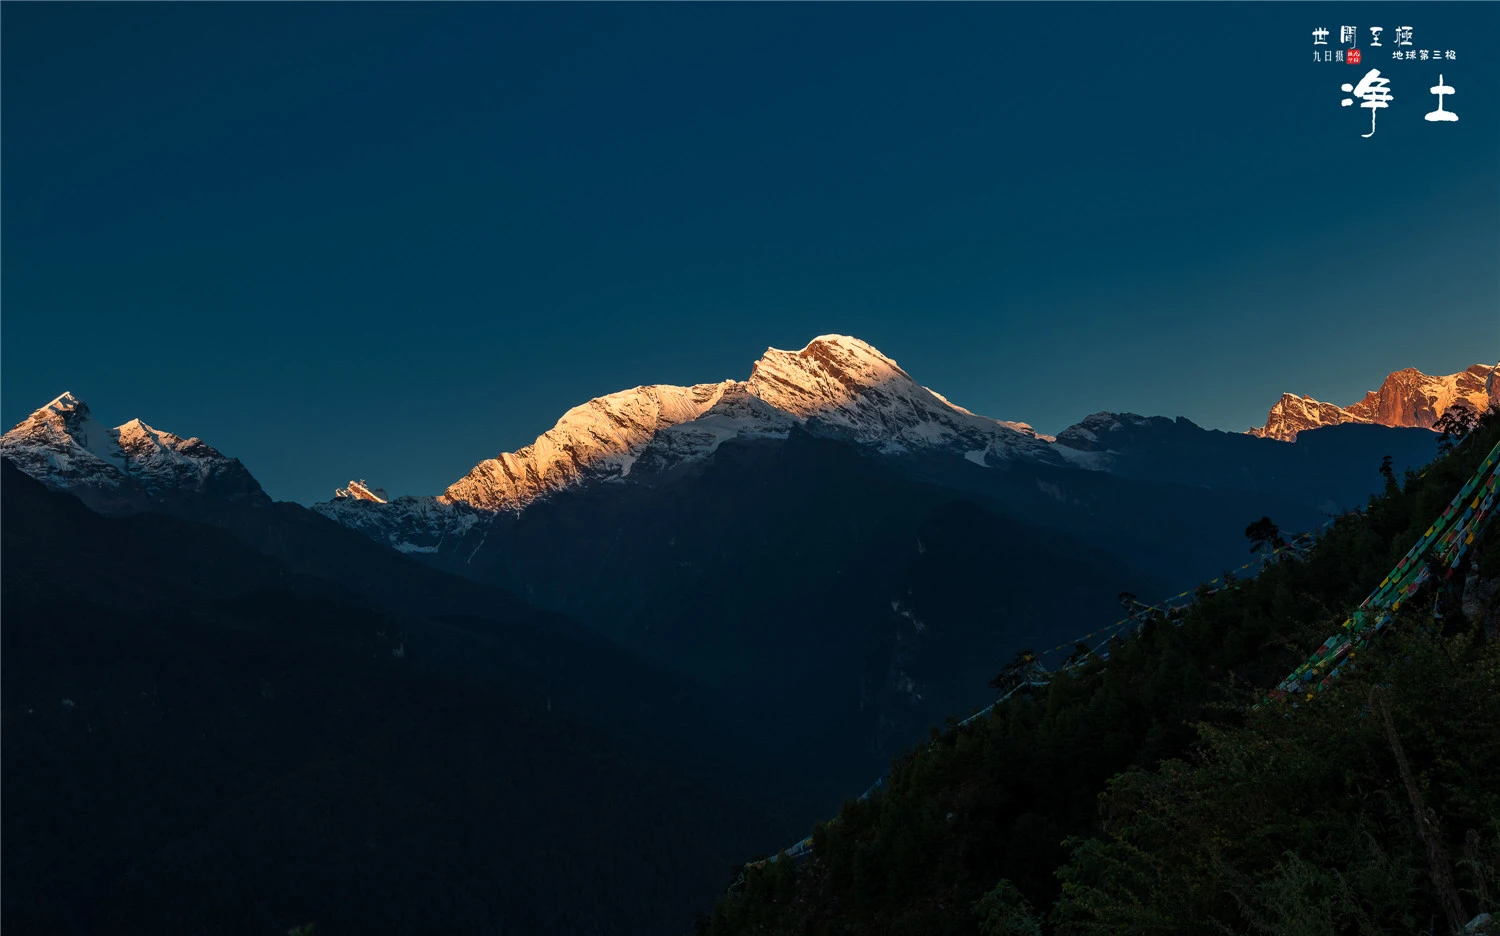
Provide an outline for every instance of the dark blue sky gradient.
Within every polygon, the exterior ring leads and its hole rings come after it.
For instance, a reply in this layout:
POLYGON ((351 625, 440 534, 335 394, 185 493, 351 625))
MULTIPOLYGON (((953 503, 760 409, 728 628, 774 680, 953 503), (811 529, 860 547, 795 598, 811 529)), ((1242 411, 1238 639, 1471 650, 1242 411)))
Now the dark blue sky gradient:
POLYGON ((274 497, 309 501, 360 475, 399 493, 436 493, 482 458, 527 444, 572 404, 634 384, 742 378, 767 345, 796 349, 821 332, 852 333, 885 350, 919 380, 974 411, 1055 431, 1099 409, 1186 416, 1206 426, 1237 430, 1259 423, 1282 390, 1347 404, 1399 366, 1444 373, 1500 357, 1500 13, 1496 4, 719 5, 5 4, 3 19, 3 414, 7 427, 67 388, 113 425, 135 416, 241 457, 274 497), (1365 68, 1311 62, 1313 27, 1348 24, 1413 28, 1417 48, 1455 49, 1453 63, 1366 61, 1391 77, 1395 99, 1368 140, 1368 111, 1338 105, 1365 68), (1424 122, 1439 70, 1456 89, 1453 125, 1424 122))

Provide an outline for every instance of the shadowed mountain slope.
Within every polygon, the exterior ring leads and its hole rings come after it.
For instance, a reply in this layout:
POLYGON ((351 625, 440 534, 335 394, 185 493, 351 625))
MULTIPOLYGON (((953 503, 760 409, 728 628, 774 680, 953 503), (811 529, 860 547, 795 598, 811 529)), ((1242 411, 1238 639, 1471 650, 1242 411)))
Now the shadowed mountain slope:
POLYGON ((68 495, 47 491, 5 462, 0 480, 3 599, 4 919, 7 932, 106 933, 213 932, 279 934, 308 921, 329 932, 657 932, 683 928, 693 905, 714 891, 724 867, 778 826, 765 812, 627 752, 595 730, 513 699, 499 684, 449 678, 418 662, 425 651, 407 621, 372 606, 339 585, 294 573, 221 531, 161 515, 102 518, 68 495))

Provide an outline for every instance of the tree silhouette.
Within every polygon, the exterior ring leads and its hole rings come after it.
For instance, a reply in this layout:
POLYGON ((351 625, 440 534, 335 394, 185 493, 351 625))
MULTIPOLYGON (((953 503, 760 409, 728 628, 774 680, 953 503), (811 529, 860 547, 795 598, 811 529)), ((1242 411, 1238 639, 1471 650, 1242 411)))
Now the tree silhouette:
POLYGON ((1245 531, 1245 535, 1250 541, 1250 552, 1257 552, 1267 545, 1277 548, 1282 548, 1285 544, 1277 525, 1267 516, 1248 525, 1245 531))
POLYGON ((1013 660, 1003 668, 999 674, 990 681, 989 685, 999 691, 1004 692, 1014 688, 1023 681, 1036 660, 1036 656, 1032 648, 1027 648, 1017 652, 1013 660))
POLYGON ((1092 651, 1084 642, 1080 641, 1075 643, 1074 651, 1065 662, 1063 666, 1070 666, 1083 660, 1090 656, 1092 651))
POLYGON ((1386 481, 1388 487, 1392 486, 1396 484, 1394 473, 1392 456, 1384 455, 1379 470, 1379 472, 1386 481))
POLYGON ((1480 413, 1468 405, 1455 405, 1447 410, 1436 422, 1433 428, 1441 433, 1438 445, 1438 451, 1445 454, 1468 437, 1480 421, 1480 413))

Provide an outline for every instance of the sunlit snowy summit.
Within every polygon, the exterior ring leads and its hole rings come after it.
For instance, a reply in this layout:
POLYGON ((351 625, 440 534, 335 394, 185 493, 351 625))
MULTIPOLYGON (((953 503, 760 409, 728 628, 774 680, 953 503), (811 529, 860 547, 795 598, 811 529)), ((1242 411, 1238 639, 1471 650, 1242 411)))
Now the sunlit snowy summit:
POLYGON ((1018 459, 1056 463, 1061 460, 1046 438, 1024 423, 1000 421, 972 413, 916 382, 897 363, 858 338, 824 334, 797 351, 768 349, 751 369, 749 378, 688 386, 648 385, 601 396, 565 412, 556 425, 526 447, 486 459, 436 497, 370 498, 362 482, 353 482, 313 509, 405 551, 435 551, 444 535, 463 534, 474 524, 474 513, 520 512, 537 499, 580 485, 626 481, 647 472, 657 474, 709 457, 727 440, 786 438, 793 429, 853 443, 878 454, 947 453, 984 466, 1001 466, 1018 459), (401 530, 423 534, 409 539, 401 530))

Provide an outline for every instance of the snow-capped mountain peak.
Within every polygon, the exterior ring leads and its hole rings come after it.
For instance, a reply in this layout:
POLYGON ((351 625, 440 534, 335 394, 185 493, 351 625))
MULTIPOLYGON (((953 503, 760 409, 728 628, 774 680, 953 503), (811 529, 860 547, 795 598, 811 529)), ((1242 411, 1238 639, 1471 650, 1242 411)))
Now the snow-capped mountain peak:
POLYGON ((859 410, 872 412, 876 410, 950 413, 982 420, 987 424, 1020 427, 1026 424, 1003 422, 979 416, 919 384, 893 360, 866 342, 850 336, 828 334, 816 338, 798 352, 769 348, 753 366, 746 386, 750 392, 777 409, 804 419, 839 420, 838 414, 851 418, 859 410))
POLYGON ((157 430, 136 417, 111 431, 120 448, 128 454, 134 454, 140 457, 169 457, 204 444, 199 439, 193 438, 185 440, 171 433, 157 430))
POLYGON ((861 340, 842 335, 824 335, 816 338, 798 352, 769 348, 753 366, 748 383, 752 393, 784 412, 805 418, 845 406, 868 391, 890 384, 899 385, 902 391, 920 387, 895 362, 861 340))
POLYGON ((68 390, 63 393, 36 412, 44 410, 61 415, 73 412, 81 407, 86 412, 88 407, 68 390))
POLYGON ((481 462, 468 476, 448 488, 439 500, 489 510, 517 510, 538 497, 582 481, 626 478, 640 458, 657 469, 711 454, 726 439, 784 437, 793 425, 896 453, 922 449, 951 448, 982 464, 1005 461, 1022 453, 1044 460, 1056 460, 1043 441, 1024 423, 1006 423, 973 414, 918 384, 893 360, 859 338, 834 334, 818 336, 797 352, 769 348, 752 367, 749 379, 683 387, 660 385, 639 387, 592 400, 567 412, 553 429, 525 448, 481 462))
MULTIPOLYGON (((520 511, 534 500, 576 484, 625 480, 640 463, 659 471, 691 459, 707 457, 729 438, 784 438, 793 427, 873 447, 887 454, 945 449, 981 464, 1000 464, 1017 457, 1059 461, 1047 443, 1026 424, 1003 422, 974 414, 918 384, 896 362, 862 340, 844 335, 821 335, 796 352, 769 348, 753 366, 749 378, 688 386, 647 385, 602 396, 566 411, 553 427, 527 446, 483 461, 422 508, 453 507, 491 511, 520 511)), ((361 496, 352 485, 316 509, 369 523, 368 511, 349 511, 357 500, 384 500, 361 496)), ((416 500, 399 497, 391 503, 412 506, 416 500)))
POLYGON ((226 456, 196 437, 186 439, 154 428, 136 418, 112 429, 94 418, 87 404, 68 391, 34 412, 0 438, 0 454, 12 460, 20 470, 53 488, 73 490, 103 509, 135 509, 151 498, 185 490, 233 498, 267 499, 259 485, 237 460, 226 456))
POLYGON ((1027 424, 1001 421, 977 415, 919 384, 893 360, 858 338, 824 334, 797 352, 768 349, 752 370, 748 390, 777 409, 794 415, 824 432, 879 447, 889 453, 935 448, 961 448, 974 462, 987 463, 1023 455, 1042 460, 1054 460, 1045 443, 1027 424))
POLYGON ((115 442, 113 431, 93 417, 87 404, 69 392, 65 392, 49 403, 39 408, 0 439, 0 453, 12 458, 24 470, 23 457, 28 450, 46 451, 57 468, 66 469, 75 466, 82 471, 107 470, 111 467, 123 467, 124 459, 115 442))

